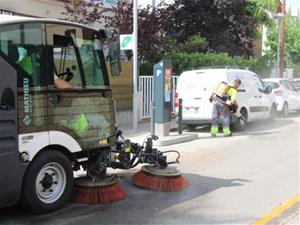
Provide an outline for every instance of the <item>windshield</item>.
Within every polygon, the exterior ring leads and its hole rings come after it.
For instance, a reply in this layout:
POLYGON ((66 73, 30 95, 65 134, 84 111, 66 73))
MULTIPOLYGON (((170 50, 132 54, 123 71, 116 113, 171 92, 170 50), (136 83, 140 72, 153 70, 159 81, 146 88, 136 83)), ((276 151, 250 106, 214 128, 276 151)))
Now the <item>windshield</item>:
POLYGON ((90 29, 59 25, 61 24, 47 24, 47 32, 48 44, 51 50, 53 45, 53 53, 54 67, 53 71, 54 75, 54 80, 62 79, 69 82, 69 86, 73 88, 105 88, 109 86, 107 70, 101 44, 96 31, 90 29))

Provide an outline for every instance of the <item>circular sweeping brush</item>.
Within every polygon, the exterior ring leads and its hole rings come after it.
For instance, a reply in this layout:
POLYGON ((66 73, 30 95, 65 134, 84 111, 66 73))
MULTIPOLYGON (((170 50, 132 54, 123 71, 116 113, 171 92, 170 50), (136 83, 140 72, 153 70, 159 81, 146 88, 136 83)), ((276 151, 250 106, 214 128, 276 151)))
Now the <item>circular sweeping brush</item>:
POLYGON ((187 187, 188 183, 186 179, 182 176, 178 169, 175 167, 158 168, 150 165, 144 165, 141 170, 135 174, 132 178, 134 184, 138 187, 155 191, 166 192, 174 192, 179 191, 187 187))
POLYGON ((127 194, 123 188, 119 184, 116 177, 112 176, 113 177, 108 177, 104 179, 95 179, 87 177, 79 177, 74 180, 74 184, 72 196, 72 201, 76 203, 89 204, 104 204, 122 200, 122 199, 126 198, 127 194))

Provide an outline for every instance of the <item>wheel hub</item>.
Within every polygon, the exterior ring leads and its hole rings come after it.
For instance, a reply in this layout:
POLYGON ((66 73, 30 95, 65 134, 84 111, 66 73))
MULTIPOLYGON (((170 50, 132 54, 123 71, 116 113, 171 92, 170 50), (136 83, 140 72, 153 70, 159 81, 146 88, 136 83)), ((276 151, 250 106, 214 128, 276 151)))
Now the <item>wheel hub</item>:
POLYGON ((55 162, 51 163, 49 163, 42 167, 37 176, 35 187, 38 198, 43 202, 49 204, 54 202, 61 197, 66 187, 67 180, 65 171, 61 165, 55 162))
POLYGON ((42 184, 43 188, 48 189, 53 185, 54 181, 52 176, 47 173, 46 173, 43 179, 40 183, 42 184))

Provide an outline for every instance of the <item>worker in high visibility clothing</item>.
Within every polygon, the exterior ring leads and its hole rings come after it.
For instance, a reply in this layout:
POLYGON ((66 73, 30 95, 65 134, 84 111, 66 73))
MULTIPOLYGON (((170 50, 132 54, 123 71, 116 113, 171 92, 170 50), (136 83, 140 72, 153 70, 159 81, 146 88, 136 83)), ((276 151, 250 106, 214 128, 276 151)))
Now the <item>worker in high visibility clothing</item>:
POLYGON ((215 86, 209 100, 212 104, 213 102, 212 117, 211 130, 211 134, 214 138, 217 135, 218 131, 218 126, 220 118, 222 119, 223 131, 223 133, 225 137, 232 136, 232 134, 230 128, 231 116, 231 112, 235 112, 235 110, 233 110, 237 108, 237 100, 236 102, 238 92, 237 90, 241 83, 241 80, 237 79, 233 81, 231 85, 228 84, 224 82, 221 82, 215 86))

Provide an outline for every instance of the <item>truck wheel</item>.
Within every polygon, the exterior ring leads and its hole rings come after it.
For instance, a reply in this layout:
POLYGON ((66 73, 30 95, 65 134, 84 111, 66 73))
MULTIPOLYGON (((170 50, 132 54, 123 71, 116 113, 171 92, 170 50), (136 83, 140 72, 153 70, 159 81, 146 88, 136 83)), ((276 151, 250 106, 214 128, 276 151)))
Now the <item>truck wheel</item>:
POLYGON ((246 109, 242 109, 240 113, 241 115, 241 116, 237 121, 232 124, 232 127, 234 130, 243 131, 245 130, 248 124, 248 115, 246 109))
POLYGON ((70 161, 64 154, 55 150, 49 150, 39 154, 31 163, 24 176, 21 198, 20 202, 25 209, 30 211, 34 213, 41 214, 51 212, 60 208, 67 202, 70 196, 73 186, 73 173, 70 161))

